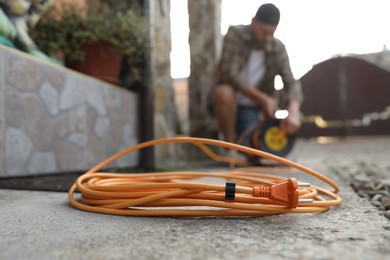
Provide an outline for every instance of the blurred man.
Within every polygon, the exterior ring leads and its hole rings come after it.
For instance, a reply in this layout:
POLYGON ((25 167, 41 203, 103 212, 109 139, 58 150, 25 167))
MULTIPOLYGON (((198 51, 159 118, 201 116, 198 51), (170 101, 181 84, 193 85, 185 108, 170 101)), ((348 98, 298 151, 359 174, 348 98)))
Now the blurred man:
MULTIPOLYGON (((260 122, 260 113, 265 119, 274 117, 279 105, 274 97, 275 90, 274 81, 276 75, 280 75, 284 84, 282 94, 289 116, 281 121, 281 129, 288 134, 294 133, 301 127, 300 114, 300 107, 303 97, 300 83, 294 79, 285 47, 282 42, 274 37, 280 18, 280 11, 274 4, 265 4, 260 6, 250 25, 231 26, 224 39, 222 52, 216 75, 216 83, 211 92, 211 104, 217 120, 219 128, 224 135, 225 141, 234 142, 250 126, 260 122)), ((244 144, 249 145, 248 137, 244 144)))

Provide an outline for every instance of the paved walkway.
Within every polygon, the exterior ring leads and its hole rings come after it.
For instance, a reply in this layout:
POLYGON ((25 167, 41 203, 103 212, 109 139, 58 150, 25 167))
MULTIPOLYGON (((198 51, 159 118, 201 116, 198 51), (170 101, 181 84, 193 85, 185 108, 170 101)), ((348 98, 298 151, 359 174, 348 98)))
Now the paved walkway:
POLYGON ((344 182, 345 176, 334 175, 331 167, 356 167, 356 163, 362 162, 382 165, 389 173, 390 137, 369 139, 348 139, 341 142, 319 145, 313 141, 300 140, 291 155, 292 159, 327 175, 337 182, 341 187, 342 205, 320 214, 287 214, 263 217, 239 218, 168 218, 126 217, 97 214, 80 211, 68 206, 67 193, 7 190, 0 190, 0 259, 193 259, 390 259, 390 221, 383 217, 376 208, 360 197, 344 182))

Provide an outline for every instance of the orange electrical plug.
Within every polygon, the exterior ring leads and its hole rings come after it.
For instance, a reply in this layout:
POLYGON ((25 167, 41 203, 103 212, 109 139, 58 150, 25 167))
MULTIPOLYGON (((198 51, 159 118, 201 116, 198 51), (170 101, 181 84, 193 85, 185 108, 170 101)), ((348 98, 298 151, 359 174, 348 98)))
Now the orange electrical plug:
POLYGON ((287 206, 289 208, 297 208, 299 201, 299 193, 297 190, 299 186, 298 181, 294 178, 290 178, 280 182, 273 185, 269 187, 254 187, 253 196, 258 197, 264 197, 269 199, 279 204, 287 206))
POLYGON ((296 208, 298 204, 299 200, 299 193, 297 190, 299 186, 297 180, 294 178, 290 178, 286 180, 275 184, 270 187, 270 194, 269 199, 270 199, 278 203, 286 206, 290 208, 296 208))

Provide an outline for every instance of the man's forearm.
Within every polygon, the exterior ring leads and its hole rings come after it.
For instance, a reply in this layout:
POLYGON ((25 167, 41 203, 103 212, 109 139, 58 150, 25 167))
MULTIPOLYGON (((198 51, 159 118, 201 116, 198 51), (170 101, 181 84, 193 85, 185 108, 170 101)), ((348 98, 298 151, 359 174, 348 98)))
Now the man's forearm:
POLYGON ((251 99, 255 101, 259 105, 265 102, 266 96, 265 98, 265 94, 258 90, 252 87, 248 86, 241 88, 242 93, 247 96, 251 99))
POLYGON ((290 101, 288 105, 287 110, 292 113, 298 113, 299 115, 300 111, 301 102, 302 101, 294 99, 296 100, 290 100, 290 101))

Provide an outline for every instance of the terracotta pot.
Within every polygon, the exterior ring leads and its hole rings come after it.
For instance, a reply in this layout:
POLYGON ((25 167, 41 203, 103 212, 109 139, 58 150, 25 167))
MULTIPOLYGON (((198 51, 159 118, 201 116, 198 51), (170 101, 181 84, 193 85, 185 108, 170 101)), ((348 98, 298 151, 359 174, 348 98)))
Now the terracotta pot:
POLYGON ((83 45, 83 49, 85 53, 85 59, 82 61, 67 60, 66 58, 65 64, 67 67, 91 76, 108 82, 113 84, 120 85, 119 75, 120 75, 121 64, 122 58, 121 51, 109 44, 104 42, 94 42, 83 45))

